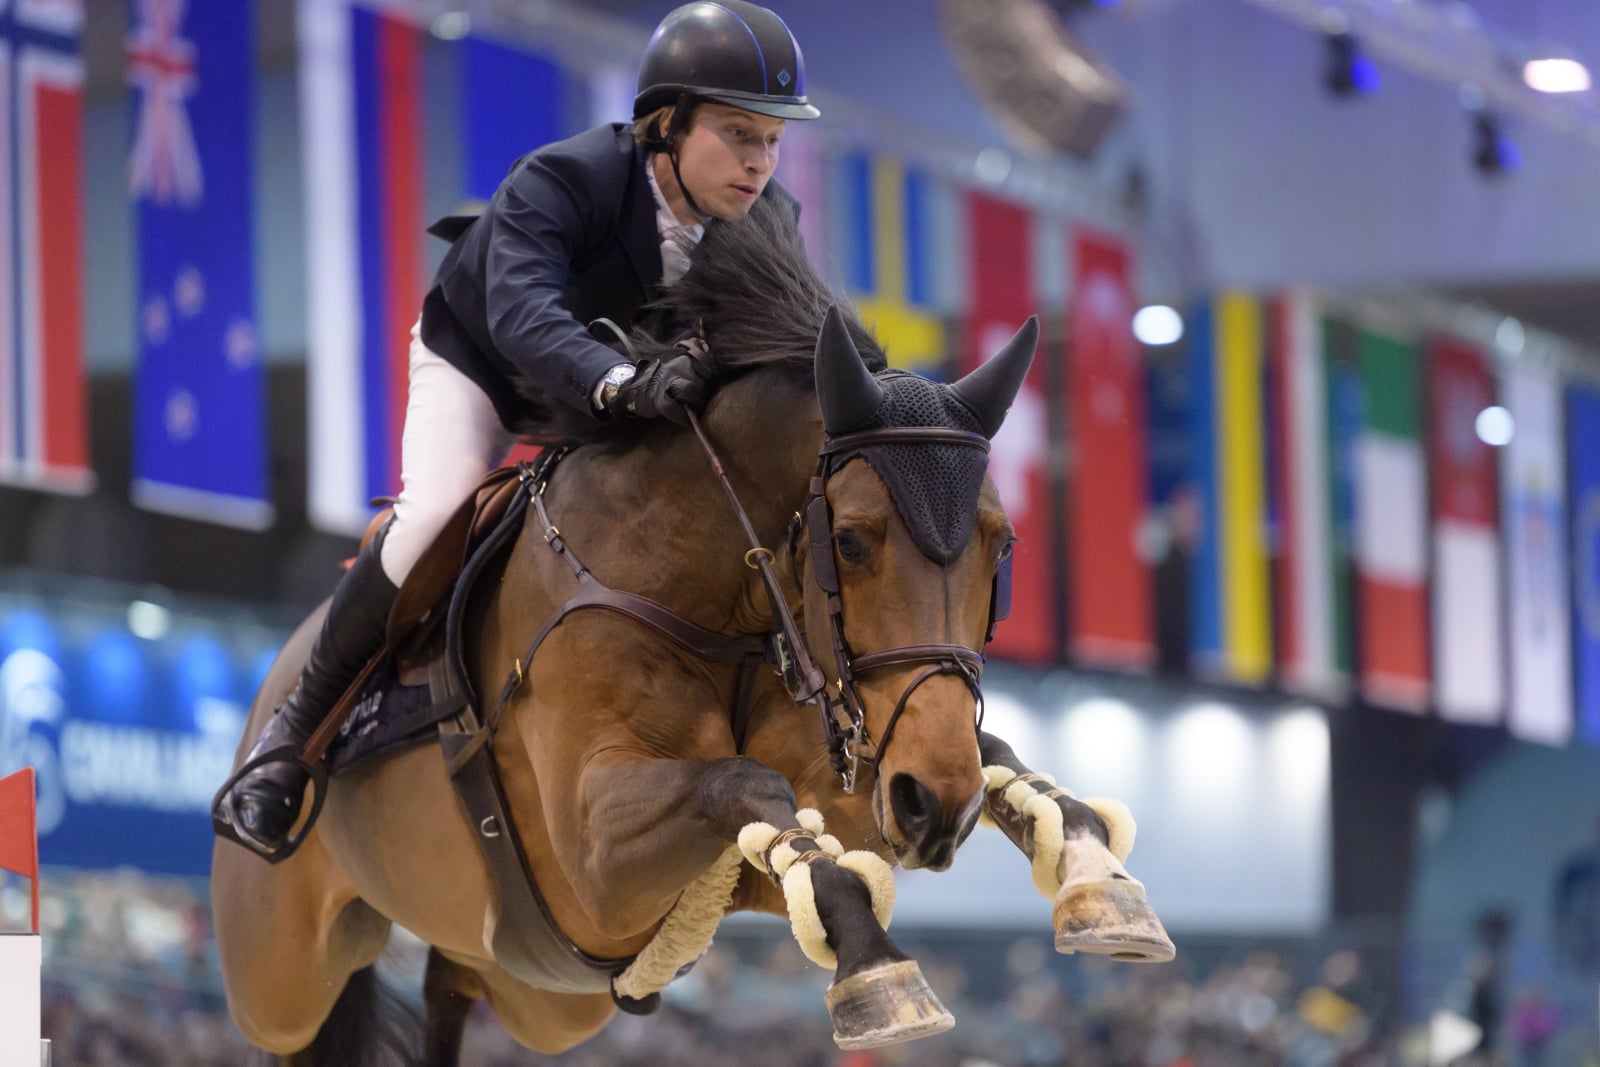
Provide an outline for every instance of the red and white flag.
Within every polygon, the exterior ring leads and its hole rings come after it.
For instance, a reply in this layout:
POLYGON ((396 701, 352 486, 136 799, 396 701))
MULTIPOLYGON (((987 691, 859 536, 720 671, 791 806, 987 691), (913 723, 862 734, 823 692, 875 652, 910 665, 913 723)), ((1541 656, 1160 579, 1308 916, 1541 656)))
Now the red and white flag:
POLYGON ((1151 573, 1138 545, 1148 506, 1144 369, 1132 328, 1134 308, 1128 252, 1121 239, 1080 229, 1073 238, 1074 268, 1067 367, 1072 461, 1068 476, 1068 645, 1074 659, 1097 666, 1144 668, 1153 662, 1155 654, 1151 573))
MULTIPOLYGON (((989 650, 996 656, 1038 663, 1054 662, 1060 647, 1055 608, 1058 583, 1053 546, 1046 366, 1050 354, 1043 343, 991 449, 989 471, 1019 539, 1014 549, 1012 605, 1010 619, 1000 624, 989 650)), ((1031 259, 1031 214, 1023 207, 979 193, 968 196, 967 215, 972 303, 959 364, 965 373, 995 354, 1034 311, 1031 259)))
POLYGON ((84 16, 81 0, 19 0, 0 4, 0 482, 82 494, 94 487, 89 461, 84 368, 82 168, 84 67, 78 44, 84 16))
POLYGON ((33 768, 29 767, 0 779, 0 871, 7 871, 29 879, 31 884, 31 912, 33 933, 39 932, 38 858, 35 777, 33 768))
POLYGON ((1477 429, 1478 416, 1494 402, 1494 386, 1486 357, 1472 345, 1443 337, 1431 344, 1429 446, 1432 487, 1434 578, 1432 595, 1435 703, 1443 719, 1484 726, 1500 722, 1506 705, 1503 658, 1504 622, 1495 449, 1481 441, 1477 429))

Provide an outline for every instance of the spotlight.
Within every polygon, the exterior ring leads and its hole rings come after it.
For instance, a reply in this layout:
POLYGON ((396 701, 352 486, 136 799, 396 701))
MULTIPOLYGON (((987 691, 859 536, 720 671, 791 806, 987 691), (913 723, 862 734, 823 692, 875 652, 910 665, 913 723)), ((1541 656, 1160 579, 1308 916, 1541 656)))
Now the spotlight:
POLYGON ((1568 93, 1587 92, 1591 87, 1591 77, 1586 67, 1578 61, 1566 58, 1544 58, 1529 61, 1524 65, 1523 74, 1525 84, 1538 91, 1548 93, 1568 93))
POLYGON ((1473 163, 1480 172, 1489 177, 1519 170, 1522 162, 1519 148, 1504 131, 1499 118, 1494 111, 1484 109, 1473 113, 1473 163))
POLYGON ((1363 51, 1357 38, 1348 32, 1337 32, 1326 35, 1328 50, 1328 62, 1325 79, 1328 90, 1336 96, 1346 97, 1373 93, 1379 88, 1380 78, 1376 67, 1363 51))

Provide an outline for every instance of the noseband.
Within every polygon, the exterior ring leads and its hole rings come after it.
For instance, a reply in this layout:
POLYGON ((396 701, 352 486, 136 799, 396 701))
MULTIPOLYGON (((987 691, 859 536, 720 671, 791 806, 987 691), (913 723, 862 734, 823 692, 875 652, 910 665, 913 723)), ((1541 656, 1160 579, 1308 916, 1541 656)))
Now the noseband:
MULTIPOLYGON (((813 577, 826 597, 830 632, 839 677, 831 692, 823 674, 813 661, 773 570, 773 553, 762 546, 697 418, 690 414, 692 424, 731 501, 751 546, 745 563, 760 572, 775 614, 776 627, 771 639, 779 673, 790 696, 798 703, 814 703, 820 711, 832 768, 846 793, 854 793, 861 763, 875 766, 884 758, 898 722, 916 689, 940 674, 956 674, 976 700, 976 726, 981 728, 983 704, 979 683, 983 653, 961 644, 915 644, 855 655, 845 637, 841 589, 834 554, 832 515, 825 494, 827 482, 859 448, 873 445, 934 444, 975 448, 987 454, 990 441, 981 434, 938 427, 890 427, 824 438, 806 502, 790 527, 791 544, 803 533, 808 539, 813 577), (877 743, 868 736, 857 679, 880 669, 925 664, 903 691, 877 743)), ((991 635, 998 605, 998 583, 991 604, 991 635)))

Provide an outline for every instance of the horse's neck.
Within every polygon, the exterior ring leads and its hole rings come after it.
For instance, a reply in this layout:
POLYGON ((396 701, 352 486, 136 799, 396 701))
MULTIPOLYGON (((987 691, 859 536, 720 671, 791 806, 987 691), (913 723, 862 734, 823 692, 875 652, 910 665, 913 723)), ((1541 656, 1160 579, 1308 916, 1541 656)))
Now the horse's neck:
MULTIPOLYGON (((610 585, 652 597, 701 625, 728 633, 763 630, 771 609, 753 581, 758 575, 743 563, 749 545, 705 451, 694 433, 663 433, 639 446, 595 461, 588 490, 610 495, 622 513, 594 533, 619 547, 608 570, 616 580, 595 568, 610 585), (648 539, 648 554, 637 548, 648 539)), ((820 420, 810 396, 774 371, 755 371, 721 389, 705 414, 704 429, 763 547, 780 550, 791 516, 802 504, 821 438, 820 420)))

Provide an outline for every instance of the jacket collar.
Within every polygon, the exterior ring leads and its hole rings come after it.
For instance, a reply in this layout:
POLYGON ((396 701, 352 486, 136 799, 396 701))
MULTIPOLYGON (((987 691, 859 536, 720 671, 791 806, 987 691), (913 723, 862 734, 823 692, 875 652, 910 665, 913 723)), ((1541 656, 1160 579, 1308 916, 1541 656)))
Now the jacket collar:
POLYGON ((656 221, 656 203, 646 176, 647 156, 643 148, 633 143, 631 128, 624 126, 618 130, 619 149, 630 151, 634 161, 631 169, 624 216, 622 220, 625 251, 647 301, 656 298, 663 273, 659 233, 656 221))

